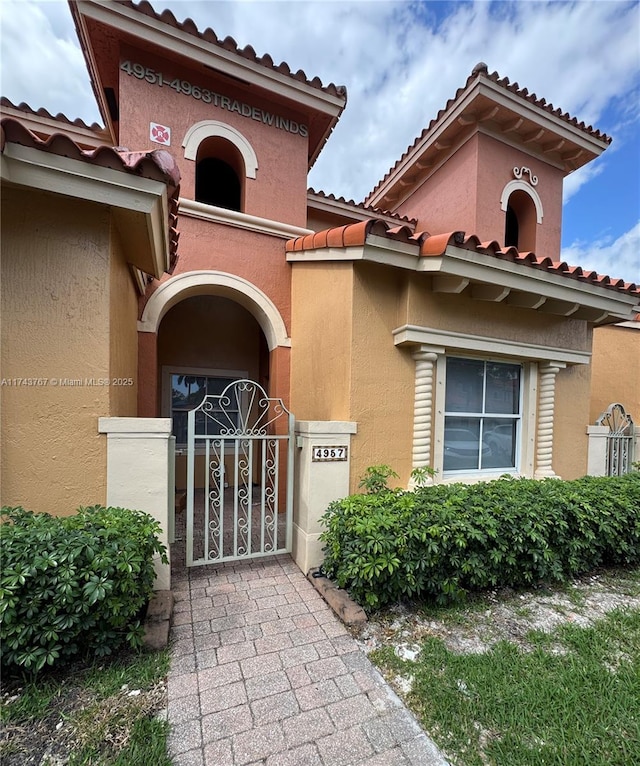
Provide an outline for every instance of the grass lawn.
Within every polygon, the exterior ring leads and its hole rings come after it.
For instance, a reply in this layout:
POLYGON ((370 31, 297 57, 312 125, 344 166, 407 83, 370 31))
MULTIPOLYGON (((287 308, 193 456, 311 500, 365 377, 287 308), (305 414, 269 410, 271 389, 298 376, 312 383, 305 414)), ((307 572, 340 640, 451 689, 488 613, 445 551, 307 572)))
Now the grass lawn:
POLYGON ((169 667, 169 651, 159 652, 123 653, 111 658, 104 658, 89 665, 80 664, 41 674, 36 681, 22 682, 18 679, 3 678, 2 703, 0 710, 0 762, 5 766, 28 766, 46 763, 78 766, 170 766, 171 762, 167 755, 168 724, 155 715, 166 706, 165 677, 169 667))
MULTIPOLYGON (((393 651, 395 641, 370 653, 371 658, 402 695, 425 729, 456 766, 547 766, 632 766, 640 764, 640 611, 634 598, 632 607, 618 607, 588 624, 573 616, 551 630, 532 629, 521 633, 519 640, 497 639, 482 652, 448 648, 444 638, 422 630, 414 644, 421 649, 415 661, 402 658, 402 652, 393 651)), ((457 617, 451 607, 444 618, 451 633, 458 623, 469 635, 468 610, 461 609, 457 617)), ((514 619, 518 619, 516 602, 514 606, 514 619)))

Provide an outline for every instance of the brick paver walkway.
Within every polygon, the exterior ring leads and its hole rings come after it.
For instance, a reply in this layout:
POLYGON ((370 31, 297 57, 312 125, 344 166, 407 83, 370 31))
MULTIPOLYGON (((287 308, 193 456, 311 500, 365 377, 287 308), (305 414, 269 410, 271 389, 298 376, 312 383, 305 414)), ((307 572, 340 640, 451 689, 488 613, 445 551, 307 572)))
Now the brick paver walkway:
POLYGON ((176 600, 172 628, 172 665, 168 683, 168 715, 172 730, 169 746, 176 766, 444 766, 448 764, 411 715, 288 555, 228 565, 196 568, 175 573, 173 587, 176 600))

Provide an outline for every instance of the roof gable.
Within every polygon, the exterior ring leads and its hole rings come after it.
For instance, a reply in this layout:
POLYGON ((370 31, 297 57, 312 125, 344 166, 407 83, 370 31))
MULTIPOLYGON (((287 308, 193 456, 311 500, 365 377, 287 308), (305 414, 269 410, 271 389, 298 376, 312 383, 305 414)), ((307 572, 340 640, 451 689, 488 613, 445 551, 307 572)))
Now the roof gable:
POLYGON ((113 139, 117 143, 117 106, 120 44, 132 45, 201 69, 210 74, 227 78, 239 87, 249 87, 265 94, 272 100, 304 113, 309 122, 309 167, 313 164, 346 105, 346 88, 331 83, 324 86, 318 77, 309 79, 303 70, 292 72, 286 61, 276 65, 268 54, 259 57, 251 46, 240 49, 231 36, 221 40, 210 28, 201 33, 190 18, 180 23, 169 10, 157 14, 146 0, 138 4, 125 0, 118 2, 107 0, 70 0, 70 6, 100 111, 113 139))
POLYGON ((472 136, 479 132, 486 133, 509 145, 514 146, 562 170, 565 175, 580 167, 601 154, 611 142, 611 138, 557 108, 506 78, 501 78, 496 71, 490 74, 485 63, 479 63, 474 69, 464 85, 427 126, 379 182, 365 199, 366 204, 384 209, 392 209, 399 198, 404 197, 472 136))

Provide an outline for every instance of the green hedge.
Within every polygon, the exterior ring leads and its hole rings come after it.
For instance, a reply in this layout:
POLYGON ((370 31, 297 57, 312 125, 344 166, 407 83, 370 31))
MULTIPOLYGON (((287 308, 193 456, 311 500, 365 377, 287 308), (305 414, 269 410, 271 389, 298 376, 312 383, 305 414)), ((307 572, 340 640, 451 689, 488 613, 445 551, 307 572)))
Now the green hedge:
POLYGON ((363 605, 375 608, 407 598, 430 597, 441 603, 456 600, 468 591, 500 586, 522 587, 546 580, 561 581, 602 565, 624 565, 640 563, 640 471, 620 477, 607 478, 585 477, 574 481, 517 479, 506 478, 472 485, 454 484, 423 487, 413 492, 383 490, 374 494, 354 495, 333 503, 322 518, 325 528, 320 538, 325 544, 324 571, 363 605))
POLYGON ((124 509, 96 507, 78 509, 77 514, 65 518, 33 513, 20 508, 2 508, 3 522, 0 526, 0 544, 2 552, 0 579, 0 662, 4 668, 22 668, 35 672, 46 664, 53 665, 80 655, 105 655, 125 644, 135 648, 141 645, 143 630, 140 617, 151 594, 155 577, 153 558, 156 553, 166 562, 166 548, 158 540, 160 525, 148 514, 124 509))

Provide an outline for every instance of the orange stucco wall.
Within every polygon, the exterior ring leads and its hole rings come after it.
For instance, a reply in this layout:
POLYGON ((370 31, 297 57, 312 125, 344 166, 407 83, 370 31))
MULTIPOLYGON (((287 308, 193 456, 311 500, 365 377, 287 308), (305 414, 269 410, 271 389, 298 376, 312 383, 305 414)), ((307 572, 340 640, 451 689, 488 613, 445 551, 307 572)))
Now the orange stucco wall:
POLYGON ((635 322, 636 327, 628 327, 613 325, 594 329, 591 400, 589 412, 589 423, 593 424, 611 403, 621 403, 636 425, 640 429, 640 322, 635 322))
POLYGON ((251 379, 266 382, 267 370, 260 370, 259 362, 264 338, 257 322, 248 311, 231 300, 209 296, 195 296, 180 302, 167 313, 161 323, 158 338, 158 363, 161 369, 166 366, 245 371, 251 379))
MULTIPOLYGON (((400 214, 418 218, 418 230, 426 230, 433 234, 457 230, 476 235, 483 241, 496 240, 503 245, 505 232, 505 213, 501 208, 501 196, 506 185, 514 179, 513 168, 528 167, 538 179, 535 189, 541 200, 544 212, 542 223, 536 225, 536 239, 535 252, 539 255, 559 259, 561 238, 562 192, 563 175, 561 171, 520 150, 481 133, 476 133, 449 157, 446 162, 422 183, 396 210, 400 214)), ((523 180, 530 181, 529 175, 525 174, 523 180)))
POLYGON ((2 379, 28 378, 40 380, 42 385, 3 386, 0 390, 2 401, 2 453, 1 504, 20 504, 29 509, 64 515, 72 512, 81 504, 105 502, 106 440, 97 433, 97 417, 110 415, 110 385, 87 385, 86 378, 105 379, 110 378, 109 291, 110 218, 108 209, 80 201, 72 202, 50 195, 14 189, 2 199, 3 240, 2 245, 2 379))
POLYGON ((429 231, 433 234, 459 230, 474 234, 477 224, 476 214, 477 192, 477 161, 478 143, 477 136, 471 138, 450 157, 447 162, 433 173, 416 189, 407 200, 394 209, 395 213, 417 219, 417 231, 429 231))
MULTIPOLYGON (((210 296, 195 296, 180 302, 168 312, 162 320, 158 336, 159 396, 162 416, 168 417, 170 413, 169 368, 215 370, 224 376, 224 371, 238 372, 252 380, 258 381, 265 389, 269 389, 268 368, 264 363, 266 359, 266 343, 258 323, 248 311, 231 300, 210 296)), ((176 488, 186 488, 186 455, 178 444, 178 453, 176 459, 176 488)), ((203 458, 198 458, 196 468, 197 487, 204 476, 203 458)))
MULTIPOLYGON (((479 134, 478 139, 477 202, 476 233, 482 241, 496 239, 499 243, 504 243, 505 212, 501 210, 500 199, 504 188, 508 182, 514 180, 513 167, 529 167, 532 174, 538 178, 538 184, 534 187, 541 200, 544 213, 542 223, 536 226, 536 236, 535 251, 537 255, 559 260, 561 240, 562 196, 563 171, 517 149, 510 147, 489 136, 479 134)), ((524 174, 522 180, 529 182, 529 174, 524 174)))
MULTIPOLYGON (((225 123, 239 131, 251 145, 258 158, 257 179, 246 179, 244 213, 301 226, 305 224, 308 138, 295 134, 230 110, 178 92, 166 83, 161 87, 120 70, 120 97, 119 144, 135 148, 150 146, 149 123, 156 122, 171 128, 171 146, 166 148, 177 159, 182 175, 181 194, 194 200, 195 180, 195 162, 184 159, 182 143, 189 128, 200 121, 213 120, 225 123)), ((301 123, 305 121, 302 115, 237 82, 230 82, 203 68, 189 69, 175 61, 124 46, 121 51, 121 61, 128 60, 162 73, 169 82, 176 78, 260 110, 301 123)))

